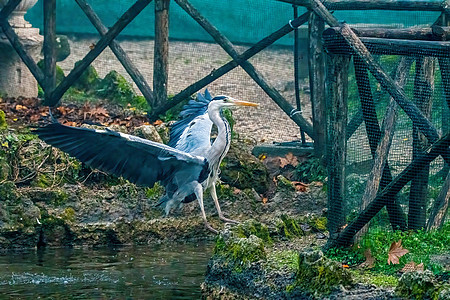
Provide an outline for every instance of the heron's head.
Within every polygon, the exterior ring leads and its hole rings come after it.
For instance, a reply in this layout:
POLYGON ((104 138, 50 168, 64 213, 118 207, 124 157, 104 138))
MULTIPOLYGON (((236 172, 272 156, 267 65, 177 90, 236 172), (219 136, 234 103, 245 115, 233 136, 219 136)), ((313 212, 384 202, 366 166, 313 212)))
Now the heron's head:
POLYGON ((237 106, 251 106, 255 107, 259 105, 258 104, 250 102, 238 100, 228 96, 223 95, 219 95, 214 97, 209 104, 208 109, 209 111, 219 110, 222 108, 237 106))

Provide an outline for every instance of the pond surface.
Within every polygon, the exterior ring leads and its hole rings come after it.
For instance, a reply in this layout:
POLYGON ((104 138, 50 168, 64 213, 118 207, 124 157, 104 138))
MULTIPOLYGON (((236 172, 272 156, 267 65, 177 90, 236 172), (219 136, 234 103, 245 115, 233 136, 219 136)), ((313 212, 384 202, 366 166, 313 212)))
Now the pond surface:
POLYGON ((77 248, 27 250, 16 252, 8 252, 0 253, 0 291, 1 299, 200 299, 200 285, 203 280, 208 260, 212 253, 213 245, 211 241, 202 243, 135 246, 93 249, 77 248))

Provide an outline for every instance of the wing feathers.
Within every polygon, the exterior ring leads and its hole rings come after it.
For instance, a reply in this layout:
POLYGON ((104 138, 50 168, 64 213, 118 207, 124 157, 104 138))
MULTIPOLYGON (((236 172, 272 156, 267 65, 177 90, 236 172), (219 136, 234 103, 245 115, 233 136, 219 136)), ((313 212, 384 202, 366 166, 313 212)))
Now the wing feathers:
POLYGON ((203 166, 205 158, 191 155, 165 145, 143 139, 133 136, 115 132, 108 130, 98 130, 65 126, 58 123, 54 123, 37 129, 35 132, 40 138, 49 144, 58 148, 92 167, 118 176, 122 176, 132 182, 148 186, 152 186, 157 181, 163 181, 180 168, 184 168, 188 166, 203 166))

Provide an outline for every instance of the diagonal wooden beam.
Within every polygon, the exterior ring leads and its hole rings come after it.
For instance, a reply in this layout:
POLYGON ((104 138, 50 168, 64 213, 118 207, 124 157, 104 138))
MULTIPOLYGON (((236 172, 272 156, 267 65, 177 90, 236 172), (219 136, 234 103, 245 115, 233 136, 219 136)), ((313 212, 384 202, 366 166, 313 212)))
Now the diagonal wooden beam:
POLYGON ((67 90, 81 75, 86 69, 111 42, 152 0, 139 0, 129 8, 110 29, 97 43, 96 45, 82 60, 64 79, 55 89, 51 96, 51 101, 45 104, 49 106, 55 106, 59 101, 62 96, 67 90))
MULTIPOLYGON (((150 107, 153 100, 153 93, 150 87, 143 76, 138 69, 132 62, 121 46, 116 41, 112 40, 109 45, 110 48, 127 72, 133 80, 147 101, 150 107)), ((75 0, 79 6, 83 11, 86 15, 90 21, 100 34, 102 37, 108 32, 108 28, 102 23, 99 17, 88 3, 84 0, 75 0)))
MULTIPOLYGON (((319 0, 311 0, 312 7, 313 11, 323 18, 331 27, 340 27, 340 33, 348 43, 355 53, 359 56, 361 60, 368 68, 372 74, 378 81, 381 85, 394 99, 431 143, 433 143, 439 139, 439 133, 433 125, 418 108, 415 104, 410 101, 401 87, 390 77, 386 73, 354 32, 351 29, 348 24, 340 24, 337 20, 325 7, 319 0)), ((450 159, 447 154, 444 154, 444 158, 448 161, 450 159)))
POLYGON ((0 26, 13 47, 19 56, 30 71, 44 90, 45 90, 45 86, 44 77, 43 73, 37 65, 33 58, 24 50, 24 46, 20 41, 20 39, 11 26, 8 21, 8 18, 11 13, 17 6, 21 0, 10 0, 3 8, 0 12, 0 26))
MULTIPOLYGON (((276 89, 269 85, 263 77, 254 67, 249 61, 242 61, 238 63, 249 75, 272 99, 284 112, 314 140, 315 137, 312 126, 309 122, 305 120, 299 111, 298 111, 290 104, 286 100, 276 89)), ((239 54, 235 49, 231 42, 212 25, 205 17, 200 14, 200 12, 193 7, 188 0, 175 0, 178 5, 184 10, 211 35, 218 44, 235 60, 239 59, 239 54)))
POLYGON ((396 194, 416 175, 417 171, 427 165, 437 157, 446 151, 447 151, 450 145, 450 134, 447 134, 438 140, 419 157, 414 160, 390 183, 385 187, 367 207, 366 209, 359 214, 357 218, 352 221, 335 239, 329 241, 325 248, 330 248, 340 246, 349 246, 352 242, 354 235, 384 207, 391 196, 396 194))
POLYGON ((18 5, 21 1, 22 0, 9 0, 3 8, 1 9, 0 14, 0 21, 2 22, 6 21, 6 23, 9 16, 12 12, 18 5))
POLYGON ((209 74, 198 81, 192 84, 180 92, 162 106, 153 111, 150 117, 151 120, 156 120, 160 114, 180 103, 191 95, 235 68, 243 61, 247 60, 274 43, 277 40, 289 33, 295 28, 300 26, 307 22, 309 18, 310 12, 308 11, 290 22, 268 36, 259 41, 236 58, 217 69, 214 70, 209 74))

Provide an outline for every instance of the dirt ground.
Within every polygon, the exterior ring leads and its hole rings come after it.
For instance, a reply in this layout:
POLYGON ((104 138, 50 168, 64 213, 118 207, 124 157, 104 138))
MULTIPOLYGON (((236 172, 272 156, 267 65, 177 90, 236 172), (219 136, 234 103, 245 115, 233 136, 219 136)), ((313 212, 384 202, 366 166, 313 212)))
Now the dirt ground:
MULTIPOLYGON (((236 120, 236 130, 244 137, 253 139, 257 142, 288 141, 299 139, 300 135, 298 126, 292 121, 288 117, 241 68, 237 68, 210 84, 208 88, 213 95, 222 94, 249 101, 257 102, 261 105, 256 109, 237 109, 234 114, 236 120)), ((200 42, 191 42, 171 41, 169 51, 169 94, 176 94, 191 84, 207 75, 213 70, 230 61, 230 57, 216 44, 200 42)), ((270 47, 249 60, 266 79, 274 87, 295 107, 293 51, 288 48, 270 47)), ((121 40, 120 44, 151 86, 153 77, 153 59, 154 45, 153 40, 141 39, 137 40, 121 40)), ((67 75, 73 67, 76 61, 82 59, 90 49, 89 46, 96 42, 95 38, 69 36, 71 55, 63 61, 58 63, 67 75)), ((127 78, 131 82, 130 78, 110 49, 107 49, 92 63, 102 78, 112 70, 116 70, 127 78)), ((311 121, 311 106, 305 83, 302 83, 302 108, 306 119, 311 121)), ((238 51, 243 52, 247 47, 239 46, 238 51)), ((135 85, 135 91, 139 91, 135 85)))

